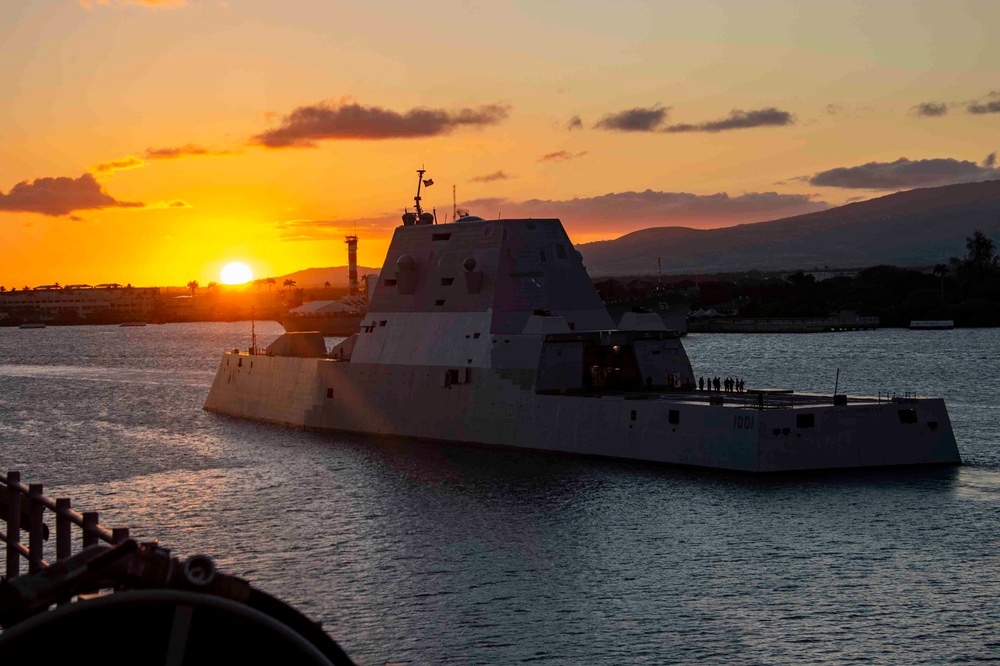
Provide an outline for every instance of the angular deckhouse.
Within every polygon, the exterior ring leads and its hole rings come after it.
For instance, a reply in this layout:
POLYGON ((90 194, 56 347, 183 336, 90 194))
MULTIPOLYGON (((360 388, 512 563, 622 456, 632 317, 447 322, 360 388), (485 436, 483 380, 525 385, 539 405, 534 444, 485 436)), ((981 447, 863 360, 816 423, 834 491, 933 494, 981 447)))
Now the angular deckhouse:
POLYGON ((436 225, 424 216, 409 216, 396 231, 360 331, 327 353, 322 336, 311 333, 284 334, 263 354, 225 353, 204 407, 215 412, 317 430, 341 431, 634 459, 756 472, 893 465, 961 462, 945 405, 939 398, 878 399, 768 391, 727 394, 695 390, 693 371, 677 333, 665 329, 657 314, 626 313, 617 331, 558 219, 485 220, 465 217, 451 224, 436 225))

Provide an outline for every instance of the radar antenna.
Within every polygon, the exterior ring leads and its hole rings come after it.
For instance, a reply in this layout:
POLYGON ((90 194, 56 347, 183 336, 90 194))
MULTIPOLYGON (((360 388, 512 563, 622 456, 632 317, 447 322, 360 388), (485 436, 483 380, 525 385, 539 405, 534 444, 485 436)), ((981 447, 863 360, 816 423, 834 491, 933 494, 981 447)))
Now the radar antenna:
POLYGON ((414 198, 415 203, 416 213, 419 218, 423 211, 420 202, 422 197, 420 195, 421 187, 424 182, 423 177, 426 171, 426 170, 422 168, 417 170, 418 178, 418 184, 416 196, 414 198))
POLYGON ((411 213, 404 208, 403 222, 404 226, 409 226, 415 224, 436 224, 436 213, 429 213, 424 211, 421 205, 421 187, 431 187, 434 183, 433 179, 425 178, 426 169, 422 168, 416 171, 418 176, 417 192, 414 198, 416 213, 411 213))

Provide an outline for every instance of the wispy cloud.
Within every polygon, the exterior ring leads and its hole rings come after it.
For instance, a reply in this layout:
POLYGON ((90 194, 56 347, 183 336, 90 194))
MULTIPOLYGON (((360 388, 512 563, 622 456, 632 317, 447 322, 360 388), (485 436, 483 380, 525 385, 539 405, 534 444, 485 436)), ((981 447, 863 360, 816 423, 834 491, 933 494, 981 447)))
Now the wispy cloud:
POLYGON ((100 175, 104 175, 119 171, 130 170, 144 167, 147 163, 141 159, 132 155, 127 156, 119 159, 98 163, 91 168, 91 173, 100 175))
POLYGON ((334 104, 319 103, 296 108, 283 118, 279 127, 261 133, 253 137, 252 144, 272 148, 294 148, 315 147, 320 140, 373 140, 427 137, 447 134, 459 127, 477 126, 481 127, 498 124, 509 116, 510 106, 502 104, 493 104, 453 111, 420 107, 402 113, 381 107, 347 103, 334 104))
POLYGON ((538 162, 563 161, 572 160, 587 155, 589 151, 579 151, 575 152, 563 150, 545 154, 537 159, 538 162))
POLYGON ((499 198, 480 199, 466 202, 463 206, 475 214, 490 216, 501 210, 505 217, 560 217, 571 230, 600 230, 613 227, 622 232, 653 226, 673 225, 708 226, 723 226, 786 217, 825 209, 829 207, 826 202, 816 200, 810 195, 781 194, 773 192, 754 192, 733 196, 723 193, 701 195, 690 193, 646 190, 640 192, 632 191, 563 200, 539 200, 515 201, 499 198))
POLYGON ((663 131, 669 133, 704 132, 716 132, 772 126, 786 126, 795 124, 795 118, 791 113, 772 107, 762 109, 747 111, 735 109, 725 118, 693 124, 685 123, 667 126, 663 131))
POLYGON ((91 173, 85 173, 78 178, 62 177, 47 177, 18 183, 6 194, 0 193, 0 211, 37 213, 52 216, 64 216, 79 210, 114 208, 142 208, 144 203, 118 201, 104 190, 102 186, 91 173))
POLYGON ((637 107, 614 113, 607 114, 597 121, 594 127, 602 130, 626 132, 657 132, 669 116, 670 107, 665 107, 658 105, 650 107, 637 107))
POLYGON ((943 103, 931 102, 922 102, 911 108, 911 114, 921 117, 938 117, 945 116, 948 111, 948 105, 943 103))
POLYGON ((78 0, 78 4, 85 9, 91 10, 98 7, 121 6, 139 6, 158 9, 174 9, 187 6, 187 0, 78 0))
POLYGON ((568 120, 566 124, 566 130, 571 131, 579 129, 583 129, 583 122, 580 116, 574 116, 568 120))
POLYGON ((353 233, 361 228, 374 230, 390 228, 399 224, 400 220, 399 215, 387 213, 383 216, 345 220, 330 220, 296 219, 277 222, 274 226, 278 233, 279 239, 283 241, 332 241, 343 242, 344 235, 353 233))
POLYGON ((204 146, 189 143, 181 146, 158 148, 148 148, 145 153, 145 157, 150 160, 167 159, 175 159, 185 157, 214 156, 226 156, 236 154, 236 151, 210 149, 204 146))
POLYGON ((184 200, 178 199, 167 201, 162 201, 147 205, 147 208, 154 209, 176 209, 193 208, 193 206, 184 200))
POLYGON ((912 160, 904 157, 892 162, 870 162, 859 166, 835 168, 818 173, 809 179, 810 185, 856 189, 893 190, 1000 179, 1000 169, 995 169, 996 153, 990 153, 980 165, 972 161, 947 158, 939 158, 912 160))
POLYGON ((472 177, 469 182, 488 183, 498 181, 511 179, 513 176, 508 174, 501 170, 488 174, 472 177))

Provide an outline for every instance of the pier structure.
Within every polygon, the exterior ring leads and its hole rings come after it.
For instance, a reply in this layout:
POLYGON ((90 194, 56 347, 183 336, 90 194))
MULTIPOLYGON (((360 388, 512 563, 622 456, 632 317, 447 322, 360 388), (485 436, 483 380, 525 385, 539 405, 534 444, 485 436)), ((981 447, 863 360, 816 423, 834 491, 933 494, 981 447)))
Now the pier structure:
POLYGON ((830 317, 798 318, 699 318, 691 317, 688 322, 688 330, 692 332, 766 333, 805 333, 851 331, 876 330, 879 325, 879 317, 843 316, 830 317))

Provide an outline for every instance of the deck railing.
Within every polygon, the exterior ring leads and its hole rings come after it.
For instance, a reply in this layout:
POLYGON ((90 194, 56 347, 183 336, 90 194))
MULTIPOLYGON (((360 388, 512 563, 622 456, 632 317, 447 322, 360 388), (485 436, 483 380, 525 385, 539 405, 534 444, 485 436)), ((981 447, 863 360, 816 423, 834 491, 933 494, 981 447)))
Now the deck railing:
POLYGON ((27 560, 29 573, 34 573, 48 566, 44 546, 48 531, 44 520, 46 510, 55 516, 56 560, 61 561, 72 556, 73 525, 78 526, 81 537, 81 546, 85 548, 100 541, 113 545, 129 540, 129 528, 125 527, 109 530, 99 524, 99 517, 96 511, 80 512, 73 510, 69 498, 52 498, 44 495, 42 484, 23 484, 18 471, 10 471, 5 474, 0 471, 0 513, 5 512, 6 531, 0 531, 0 540, 6 544, 6 577, 10 579, 20 574, 21 559, 27 560), (21 539, 21 530, 27 530, 28 544, 26 548, 21 539))

